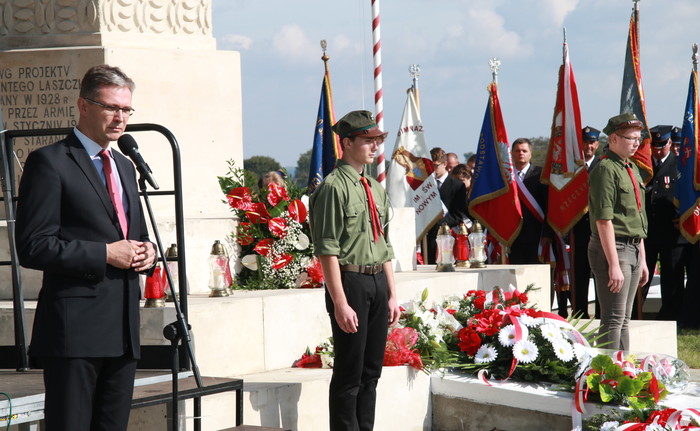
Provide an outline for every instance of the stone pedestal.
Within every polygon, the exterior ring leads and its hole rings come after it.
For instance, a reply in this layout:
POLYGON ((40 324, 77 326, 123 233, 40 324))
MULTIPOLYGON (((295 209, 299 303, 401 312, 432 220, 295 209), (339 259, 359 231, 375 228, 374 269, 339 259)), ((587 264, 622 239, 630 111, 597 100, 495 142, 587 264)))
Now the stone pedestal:
MULTIPOLYGON (((227 160, 233 159, 242 167, 242 115, 240 57, 238 52, 216 50, 211 31, 211 0, 151 0, 147 2, 128 0, 44 0, 40 1, 4 0, 0 2, 0 96, 4 126, 8 130, 71 127, 76 124, 78 114, 76 105, 81 77, 90 66, 105 63, 119 67, 137 83, 132 102, 135 112, 129 123, 155 123, 168 128, 178 140, 182 158, 183 198, 186 223, 186 243, 179 246, 187 252, 187 266, 191 292, 209 292, 206 284, 208 277, 207 257, 214 239, 223 240, 232 231, 231 214, 224 203, 216 176, 227 173, 227 160)), ((133 134, 162 191, 174 190, 173 161, 170 146, 164 136, 154 132, 140 132, 133 134)), ((174 201, 170 195, 151 199, 165 248, 175 241, 174 201)), ((32 149, 56 141, 59 137, 17 138, 14 143, 17 163, 21 164, 32 149)), ((1 274, 0 299, 11 295, 7 276, 1 274)))

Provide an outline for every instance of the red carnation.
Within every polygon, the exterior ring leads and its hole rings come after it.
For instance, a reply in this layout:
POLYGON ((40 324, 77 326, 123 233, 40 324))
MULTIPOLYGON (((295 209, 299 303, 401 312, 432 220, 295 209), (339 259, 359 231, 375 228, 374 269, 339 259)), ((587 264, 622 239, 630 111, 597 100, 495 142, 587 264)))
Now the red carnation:
POLYGON ((487 336, 491 336, 496 334, 499 332, 502 322, 502 316, 498 310, 485 310, 485 311, 473 317, 476 322, 476 331, 480 332, 487 336))
POLYGON ((231 208, 239 210, 248 211, 252 202, 250 191, 247 187, 238 187, 231 190, 227 195, 227 199, 229 204, 231 208))
POLYGON ((460 349, 470 356, 475 355, 478 350, 481 346, 481 338, 478 333, 469 327, 465 327, 458 332, 458 336, 461 342, 458 345, 460 349))

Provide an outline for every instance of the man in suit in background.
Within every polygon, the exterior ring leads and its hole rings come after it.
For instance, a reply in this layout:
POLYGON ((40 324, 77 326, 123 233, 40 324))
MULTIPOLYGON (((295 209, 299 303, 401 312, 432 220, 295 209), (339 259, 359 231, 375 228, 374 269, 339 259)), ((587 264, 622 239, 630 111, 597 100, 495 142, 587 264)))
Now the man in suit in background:
POLYGON ((447 170, 447 156, 443 149, 435 146, 430 152, 441 199, 445 213, 443 217, 430 229, 427 235, 428 257, 428 264, 434 264, 436 261, 436 240, 438 228, 442 223, 446 223, 450 228, 458 226, 461 221, 467 218, 467 192, 464 183, 450 175, 447 170))
POLYGON ((650 273, 649 280, 643 287, 640 300, 635 304, 637 309, 644 302, 653 278, 654 269, 657 265, 657 259, 660 263, 660 278, 662 305, 657 317, 658 320, 677 320, 682 306, 684 286, 684 267, 681 263, 684 248, 689 245, 678 229, 678 211, 674 204, 675 186, 679 175, 676 156, 672 150, 672 125, 659 125, 650 129, 653 170, 654 173, 646 188, 646 210, 649 228, 647 237, 644 241, 646 253, 646 262, 650 273))
POLYGON ((532 151, 531 142, 526 138, 518 138, 512 143, 511 154, 518 184, 523 184, 526 190, 519 192, 523 217, 523 222, 520 232, 510 248, 509 263, 514 264, 536 264, 541 263, 538 256, 538 247, 545 231, 550 233, 544 237, 546 241, 551 241, 551 229, 547 228, 546 218, 540 219, 525 202, 526 197, 523 192, 528 192, 534 199, 534 203, 542 210, 543 214, 547 215, 547 186, 540 182, 542 167, 531 165, 532 151))
POLYGON ((456 153, 450 152, 451 153, 447 153, 446 169, 451 175, 453 168, 459 164, 459 159, 456 153))
MULTIPOLYGON (((589 217, 587 211, 573 227, 570 236, 570 244, 574 254, 573 264, 574 270, 574 301, 573 314, 581 314, 584 319, 590 318, 588 311, 588 296, 591 273, 590 265, 588 259, 588 246, 591 233, 589 217)), ((587 126, 582 129, 582 137, 584 161, 589 172, 596 166, 600 159, 596 154, 599 146, 599 139, 600 131, 590 126, 587 126)), ((596 303, 596 316, 599 316, 599 311, 596 303)))
POLYGON ((139 328, 139 305, 140 293, 138 273, 152 268, 156 258, 154 246, 148 239, 147 229, 139 198, 134 165, 117 151, 110 151, 110 144, 122 135, 132 111, 133 81, 118 68, 102 65, 91 68, 82 79, 78 103, 79 123, 65 139, 34 151, 28 156, 19 188, 16 227, 18 255, 22 266, 43 271, 43 281, 38 301, 29 353, 44 368, 45 400, 45 421, 48 431, 127 430, 136 366, 140 353, 139 328))

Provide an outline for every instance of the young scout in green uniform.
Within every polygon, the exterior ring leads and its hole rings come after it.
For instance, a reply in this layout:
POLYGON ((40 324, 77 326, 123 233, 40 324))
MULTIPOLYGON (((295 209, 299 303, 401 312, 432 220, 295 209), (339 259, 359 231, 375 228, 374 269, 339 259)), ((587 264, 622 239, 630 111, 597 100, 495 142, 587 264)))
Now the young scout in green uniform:
POLYGON ((365 175, 364 166, 371 163, 387 134, 379 130, 371 113, 367 111, 352 111, 342 118, 331 128, 341 139, 342 156, 335 168, 318 187, 310 199, 311 217, 310 221, 315 253, 320 258, 326 285, 326 307, 331 320, 335 357, 329 395, 330 431, 368 431, 373 429, 375 412, 376 386, 381 374, 388 326, 396 324, 400 314, 395 291, 392 263, 393 251, 387 235, 390 209, 386 192, 376 180, 365 175))
POLYGON ((592 234, 588 251, 589 260, 596 282, 596 288, 601 310, 601 333, 607 332, 598 343, 609 342, 604 348, 626 350, 630 348, 628 327, 634 301, 638 287, 645 284, 649 275, 645 259, 644 239, 647 234, 647 221, 644 205, 644 186, 637 168, 629 159, 635 154, 641 143, 641 132, 643 125, 634 114, 626 113, 611 118, 603 132, 609 136, 609 149, 596 168, 589 173, 589 209, 592 234))

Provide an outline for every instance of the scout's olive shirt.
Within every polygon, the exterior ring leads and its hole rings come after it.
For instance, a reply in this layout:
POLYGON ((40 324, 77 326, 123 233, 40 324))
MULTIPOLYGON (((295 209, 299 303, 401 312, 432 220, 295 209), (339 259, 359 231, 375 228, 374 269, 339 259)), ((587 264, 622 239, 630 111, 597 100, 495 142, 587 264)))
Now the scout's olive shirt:
POLYGON ((637 209, 634 187, 624 162, 615 152, 608 151, 607 155, 589 174, 589 204, 590 224, 592 233, 598 234, 596 220, 611 220, 616 237, 647 238, 647 220, 645 208, 644 185, 636 166, 630 162, 634 175, 637 180, 641 203, 641 210, 637 209))
POLYGON ((352 166, 342 160, 338 160, 336 167, 324 180, 312 194, 310 200, 311 217, 310 224, 315 255, 319 256, 326 255, 337 256, 340 264, 370 265, 381 264, 394 258, 393 250, 388 238, 389 205, 385 189, 374 179, 367 176, 385 235, 380 235, 378 243, 374 243, 366 194, 358 173, 352 166))

